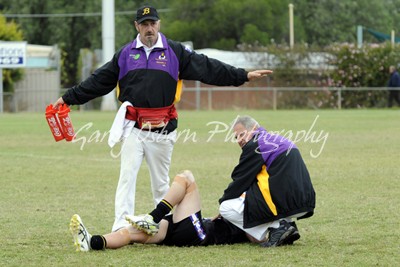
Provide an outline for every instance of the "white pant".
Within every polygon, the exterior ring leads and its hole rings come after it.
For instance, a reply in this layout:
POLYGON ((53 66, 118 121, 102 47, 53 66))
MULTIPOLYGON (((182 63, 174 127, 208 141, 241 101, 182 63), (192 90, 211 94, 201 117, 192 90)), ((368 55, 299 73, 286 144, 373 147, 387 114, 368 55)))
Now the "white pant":
MULTIPOLYGON (((268 227, 279 228, 279 220, 263 224, 250 228, 243 228, 244 218, 243 220, 245 193, 244 193, 238 198, 232 199, 221 202, 219 209, 221 216, 256 239, 260 241, 264 240, 268 232, 268 227)), ((302 217, 305 213, 297 214, 291 217, 285 218, 284 219, 290 222, 292 218, 302 217)))
POLYGON ((169 188, 169 170, 173 148, 176 138, 176 130, 167 135, 155 133, 147 131, 142 131, 134 127, 132 132, 124 141, 121 148, 121 160, 120 175, 115 198, 115 220, 111 231, 115 231, 128 225, 124 216, 128 214, 133 215, 135 211, 135 198, 137 175, 143 160, 145 157, 150 173, 152 193, 155 205, 159 203, 167 192, 169 188))

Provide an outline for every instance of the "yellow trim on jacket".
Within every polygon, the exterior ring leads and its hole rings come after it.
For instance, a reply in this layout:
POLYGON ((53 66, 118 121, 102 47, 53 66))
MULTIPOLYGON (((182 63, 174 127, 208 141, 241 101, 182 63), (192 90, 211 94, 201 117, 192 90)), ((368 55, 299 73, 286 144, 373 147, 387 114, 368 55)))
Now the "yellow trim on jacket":
POLYGON ((262 168, 261 172, 257 175, 258 185, 261 192, 268 206, 272 213, 273 213, 276 217, 277 213, 276 207, 272 199, 271 193, 269 187, 269 175, 266 169, 266 165, 263 165, 262 168))
POLYGON ((179 102, 181 98, 182 91, 183 85, 183 80, 179 79, 177 83, 175 98, 173 104, 174 102, 174 104, 179 102))

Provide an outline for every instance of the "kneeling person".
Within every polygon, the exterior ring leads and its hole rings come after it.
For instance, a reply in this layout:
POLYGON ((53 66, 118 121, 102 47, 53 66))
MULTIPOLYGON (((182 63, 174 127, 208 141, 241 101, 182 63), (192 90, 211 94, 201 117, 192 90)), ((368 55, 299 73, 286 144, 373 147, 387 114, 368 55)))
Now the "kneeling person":
POLYGON ((238 164, 234 169, 231 175, 232 181, 225 190, 219 201, 220 205, 220 215, 250 235, 264 247, 272 247, 292 244, 301 237, 296 225, 292 220, 307 218, 313 216, 315 205, 315 193, 308 170, 296 145, 291 141, 282 136, 270 133, 249 116, 242 116, 237 118, 233 124, 234 133, 238 143, 242 150, 238 164))

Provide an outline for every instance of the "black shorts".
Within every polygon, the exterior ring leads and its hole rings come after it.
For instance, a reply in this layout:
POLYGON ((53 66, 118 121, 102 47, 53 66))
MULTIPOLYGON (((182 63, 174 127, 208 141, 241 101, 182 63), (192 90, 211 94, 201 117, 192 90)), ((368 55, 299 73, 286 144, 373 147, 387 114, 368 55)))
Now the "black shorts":
POLYGON ((168 215, 163 218, 169 222, 167 233, 165 238, 161 244, 171 246, 197 246, 202 244, 206 238, 206 234, 201 214, 201 211, 197 212, 177 223, 173 223, 172 215, 168 215))

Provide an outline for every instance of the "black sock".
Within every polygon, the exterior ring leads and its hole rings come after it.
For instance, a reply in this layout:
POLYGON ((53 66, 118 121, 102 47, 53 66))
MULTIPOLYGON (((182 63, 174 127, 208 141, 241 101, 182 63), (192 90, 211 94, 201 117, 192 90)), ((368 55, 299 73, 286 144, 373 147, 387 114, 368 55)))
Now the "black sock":
POLYGON ((104 250, 106 247, 107 243, 104 237, 100 235, 93 235, 91 238, 90 243, 90 247, 94 250, 104 250))
POLYGON ((173 207, 169 202, 164 199, 159 202, 159 203, 156 207, 150 214, 152 216, 155 223, 159 223, 163 217, 171 211, 173 207))

